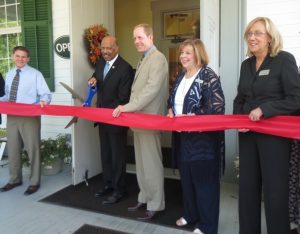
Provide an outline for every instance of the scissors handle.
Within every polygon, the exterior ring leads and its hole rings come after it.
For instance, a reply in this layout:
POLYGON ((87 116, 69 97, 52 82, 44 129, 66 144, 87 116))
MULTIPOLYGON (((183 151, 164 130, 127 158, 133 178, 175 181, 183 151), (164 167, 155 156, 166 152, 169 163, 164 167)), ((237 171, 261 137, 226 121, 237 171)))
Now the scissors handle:
POLYGON ((91 86, 89 83, 88 86, 88 91, 87 95, 83 104, 84 107, 90 107, 91 105, 92 100, 94 96, 97 92, 97 86, 91 86))

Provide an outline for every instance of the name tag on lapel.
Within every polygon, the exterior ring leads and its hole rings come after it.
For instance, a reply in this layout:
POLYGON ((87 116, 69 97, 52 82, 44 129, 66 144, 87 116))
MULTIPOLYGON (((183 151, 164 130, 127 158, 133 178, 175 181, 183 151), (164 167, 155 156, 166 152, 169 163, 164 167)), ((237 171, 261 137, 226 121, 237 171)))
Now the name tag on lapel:
POLYGON ((196 83, 202 84, 203 83, 203 79, 202 81, 198 76, 195 80, 196 83))
POLYGON ((266 70, 262 70, 259 72, 259 76, 264 76, 269 75, 270 70, 268 69, 266 70))

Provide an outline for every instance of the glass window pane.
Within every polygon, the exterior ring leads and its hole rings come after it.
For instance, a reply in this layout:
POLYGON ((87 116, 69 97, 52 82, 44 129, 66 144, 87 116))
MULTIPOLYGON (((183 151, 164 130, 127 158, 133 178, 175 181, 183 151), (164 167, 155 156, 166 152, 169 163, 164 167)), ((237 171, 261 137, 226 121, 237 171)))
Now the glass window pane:
POLYGON ((0 7, 0 27, 3 28, 4 28, 6 24, 5 9, 4 7, 0 7))
POLYGON ((17 10, 17 17, 18 21, 17 19, 17 25, 20 26, 21 26, 21 13, 20 4, 18 4, 17 6, 16 4, 17 10))
POLYGON ((7 6, 7 20, 8 22, 15 21, 17 20, 16 5, 11 5, 13 6, 7 6))
POLYGON ((16 2, 16 0, 6 0, 6 4, 15 4, 16 2))
POLYGON ((9 66, 7 71, 15 67, 15 63, 10 59, 8 59, 9 66))
POLYGON ((5 4, 4 0, 0 0, 0 6, 3 6, 5 4))
POLYGON ((7 56, 7 35, 1 35, 0 38, 0 58, 7 58, 8 54, 7 56))
POLYGON ((20 33, 18 35, 18 45, 22 45, 23 35, 24 34, 20 33))
POLYGON ((9 34, 8 37, 9 49, 9 53, 11 53, 13 48, 18 45, 18 39, 17 34, 9 34))
POLYGON ((9 61, 11 60, 7 59, 0 59, 0 71, 3 76, 4 79, 5 77, 5 75, 9 69, 9 61))

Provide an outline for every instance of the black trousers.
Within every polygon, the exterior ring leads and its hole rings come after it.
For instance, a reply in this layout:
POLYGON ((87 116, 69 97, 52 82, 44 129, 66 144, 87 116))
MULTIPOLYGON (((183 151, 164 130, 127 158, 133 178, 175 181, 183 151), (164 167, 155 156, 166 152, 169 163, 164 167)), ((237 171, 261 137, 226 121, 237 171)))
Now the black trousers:
POLYGON ((218 232, 219 211, 220 197, 220 182, 219 171, 220 171, 218 159, 213 159, 211 160, 201 160, 184 162, 180 162, 179 165, 183 194, 184 212, 183 216, 187 221, 189 223, 196 223, 196 227, 200 229, 203 233, 208 234, 217 234, 218 232))
POLYGON ((261 199, 263 193, 268 234, 285 234, 289 233, 288 195, 289 162, 290 140, 286 138, 252 132, 246 133, 239 133, 240 170, 239 185, 239 212, 240 234, 261 234, 261 199))
POLYGON ((104 186, 108 186, 113 188, 115 193, 125 193, 126 191, 125 183, 126 169, 126 157, 127 135, 127 131, 113 132, 109 131, 104 128, 99 128, 101 153, 101 157, 103 174, 103 182, 104 186))

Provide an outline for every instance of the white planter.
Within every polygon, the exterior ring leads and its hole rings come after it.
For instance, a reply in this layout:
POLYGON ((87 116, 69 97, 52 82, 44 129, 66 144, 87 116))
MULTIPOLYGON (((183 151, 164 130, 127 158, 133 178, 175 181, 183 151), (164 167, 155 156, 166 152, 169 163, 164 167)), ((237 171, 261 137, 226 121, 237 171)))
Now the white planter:
POLYGON ((50 165, 42 165, 41 170, 42 168, 42 175, 49 176, 49 175, 53 175, 57 174, 61 172, 63 167, 63 161, 62 159, 58 159, 56 160, 50 165))

